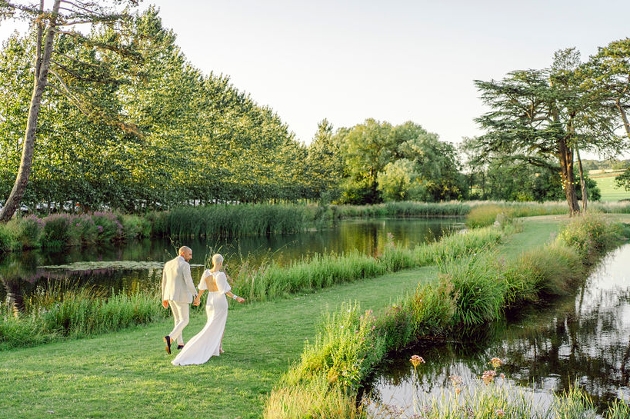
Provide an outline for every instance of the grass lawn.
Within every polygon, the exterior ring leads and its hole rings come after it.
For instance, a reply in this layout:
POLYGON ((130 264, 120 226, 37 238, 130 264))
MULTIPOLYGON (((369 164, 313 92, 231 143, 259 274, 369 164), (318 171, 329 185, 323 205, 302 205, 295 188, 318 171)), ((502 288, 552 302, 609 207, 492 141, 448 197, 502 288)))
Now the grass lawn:
POLYGON ((622 173, 622 171, 617 172, 605 172, 589 174, 589 175, 597 184, 601 191, 601 202, 614 202, 626 199, 630 199, 630 191, 627 191, 623 188, 617 188, 615 184, 615 177, 622 173))
MULTIPOLYGON (((289 365, 299 359, 306 340, 313 341, 324 312, 337 310, 342 302, 360 302, 362 309, 373 309, 376 314, 416 287, 419 282, 436 279, 436 267, 410 270, 349 284, 340 285, 310 294, 302 294, 276 301, 231 307, 224 342, 225 354, 200 366, 174 367, 170 363, 173 357, 165 353, 161 339, 172 328, 172 320, 94 338, 62 342, 31 348, 0 352, 0 416, 4 418, 39 418, 46 417, 69 418, 261 418, 266 397, 289 365)), ((537 217, 523 220, 523 231, 511 237, 501 251, 508 256, 547 243, 566 217, 537 217)), ((193 308, 190 322, 184 334, 188 339, 203 327, 205 316, 204 308, 193 308)))

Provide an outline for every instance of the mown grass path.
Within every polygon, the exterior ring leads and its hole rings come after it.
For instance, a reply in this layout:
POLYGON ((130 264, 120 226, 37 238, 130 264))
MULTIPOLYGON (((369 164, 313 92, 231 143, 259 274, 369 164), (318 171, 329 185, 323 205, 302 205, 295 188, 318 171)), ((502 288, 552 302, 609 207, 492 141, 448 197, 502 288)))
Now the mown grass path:
MULTIPOLYGON (((0 417, 9 418, 261 418, 265 399, 289 365, 299 359, 306 340, 313 341, 324 313, 337 310, 342 302, 358 302, 363 309, 373 309, 377 314, 406 293, 414 290, 419 282, 435 280, 437 271, 436 267, 427 267, 337 286, 310 294, 301 294, 277 301, 232 307, 229 315, 224 342, 225 354, 200 366, 176 367, 170 364, 172 357, 165 353, 161 339, 172 327, 172 320, 94 338, 62 342, 31 348, 0 352, 0 417)), ((549 218, 539 221, 529 219, 523 221, 523 232, 513 235, 503 249, 503 255, 513 255, 548 242, 564 219, 560 217, 549 218)), ((206 315, 202 308, 194 308, 185 335, 188 339, 203 327, 206 315)))

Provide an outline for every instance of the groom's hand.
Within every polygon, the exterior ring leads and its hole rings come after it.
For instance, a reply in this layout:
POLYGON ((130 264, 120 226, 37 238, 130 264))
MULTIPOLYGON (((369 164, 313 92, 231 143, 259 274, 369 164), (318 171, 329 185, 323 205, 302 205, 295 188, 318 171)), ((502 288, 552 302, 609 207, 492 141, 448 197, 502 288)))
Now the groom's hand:
POLYGON ((164 300, 163 299, 162 304, 164 308, 168 308, 169 305, 168 300, 164 300))

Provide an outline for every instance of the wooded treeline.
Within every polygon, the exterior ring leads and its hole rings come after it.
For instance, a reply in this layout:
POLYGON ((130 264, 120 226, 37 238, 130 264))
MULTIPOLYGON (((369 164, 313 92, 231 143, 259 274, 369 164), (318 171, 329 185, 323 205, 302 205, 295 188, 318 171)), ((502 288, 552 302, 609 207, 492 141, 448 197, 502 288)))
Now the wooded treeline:
MULTIPOLYGON (((513 73, 501 82, 477 82, 478 88, 493 110, 478 119, 489 134, 466 141, 461 150, 411 121, 397 126, 370 118, 352 127, 335 128, 324 118, 308 146, 299 141, 271 108, 257 104, 247 93, 237 90, 226 75, 204 74, 188 62, 176 43, 176 35, 162 25, 157 9, 152 8, 111 22, 95 22, 87 34, 57 29, 47 86, 43 92, 28 186, 21 201, 25 210, 39 211, 115 209, 131 213, 183 205, 219 203, 304 202, 363 204, 408 200, 432 202, 467 199, 546 200, 565 198, 567 185, 575 185, 577 169, 572 165, 573 154, 579 150, 600 151, 613 155, 627 147, 617 129, 622 126, 629 95, 624 89, 623 68, 599 65, 609 69, 595 74, 595 58, 591 59, 591 73, 576 63, 555 67, 532 75, 513 73), (603 85, 612 90, 611 72, 616 72, 616 95, 603 95, 603 85), (546 108, 547 121, 527 109, 539 111, 546 108), (528 89, 508 91, 515 82, 528 89), (595 91, 594 82, 600 94, 588 96, 585 92, 595 91)), ((0 125, 0 203, 11 193, 22 157, 26 123, 33 87, 34 60, 40 47, 34 33, 14 35, 3 44, 0 54, 0 125)), ((614 62, 628 65, 630 40, 618 41, 614 62)))

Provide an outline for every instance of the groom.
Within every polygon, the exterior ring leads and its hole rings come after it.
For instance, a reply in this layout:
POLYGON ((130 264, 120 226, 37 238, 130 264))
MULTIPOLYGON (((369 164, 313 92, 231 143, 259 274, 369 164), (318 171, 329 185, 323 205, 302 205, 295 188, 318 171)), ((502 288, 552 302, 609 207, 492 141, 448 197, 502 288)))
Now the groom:
POLYGON ((192 279, 189 262, 192 257, 192 250, 186 246, 182 246, 179 250, 179 255, 175 258, 165 263, 163 270, 162 285, 162 302, 164 309, 170 306, 174 317, 174 328, 164 339, 166 352, 171 355, 171 343, 177 339, 179 350, 184 346, 182 332, 189 321, 189 306, 193 299, 198 294, 192 279))

